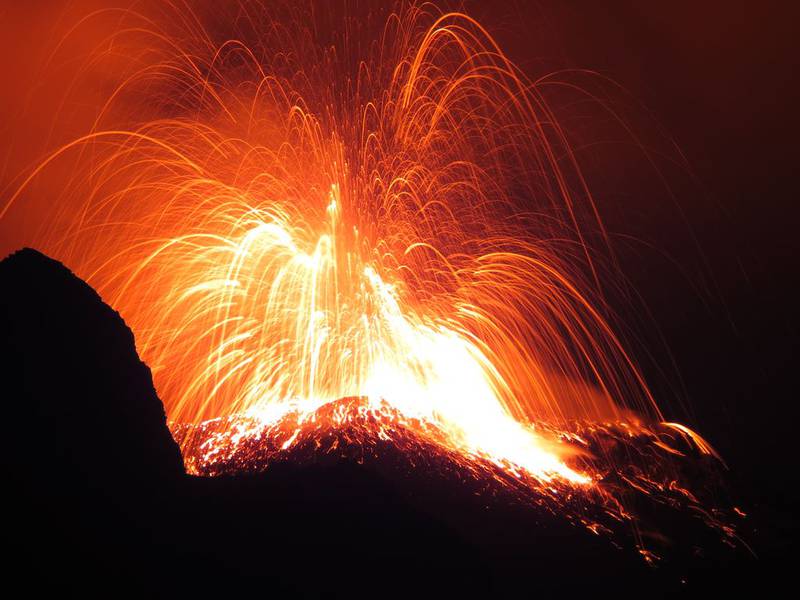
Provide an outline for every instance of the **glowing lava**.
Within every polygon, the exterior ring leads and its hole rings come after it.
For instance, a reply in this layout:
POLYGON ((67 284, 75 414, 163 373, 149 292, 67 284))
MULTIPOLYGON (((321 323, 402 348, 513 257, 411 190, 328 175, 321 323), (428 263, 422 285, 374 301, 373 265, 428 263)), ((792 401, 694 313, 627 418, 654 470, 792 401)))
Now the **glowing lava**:
MULTIPOLYGON (((160 318, 168 320, 175 314, 181 328, 197 334, 189 341, 208 340, 209 358, 191 370, 192 379, 184 383, 178 408, 196 401, 197 393, 207 394, 203 408, 223 398, 226 414, 241 413, 267 426, 292 410, 307 420, 323 404, 348 396, 366 396, 372 408, 388 402, 398 416, 433 426, 444 434, 439 440, 454 448, 506 462, 545 480, 557 475, 575 483, 587 483, 589 478, 568 468, 532 429, 516 420, 504 407, 502 399, 509 389, 477 340, 455 319, 403 309, 396 287, 383 281, 375 269, 340 244, 337 218, 340 199, 336 184, 329 191, 327 231, 305 249, 295 238, 288 223, 265 211, 247 210, 248 217, 237 219, 233 227, 242 229, 241 238, 214 239, 202 252, 188 254, 198 264, 187 268, 178 294, 169 297, 170 305, 160 318), (236 395, 227 398, 224 390, 231 390, 236 395)), ((154 260, 177 244, 202 244, 197 239, 172 239, 146 260, 154 260)))
MULTIPOLYGON (((161 20, 126 12, 98 11, 86 19, 118 19, 112 39, 87 58, 87 72, 113 56, 114 91, 98 111, 90 133, 60 148, 33 170, 0 212, 5 227, 21 206, 31 184, 45 173, 62 184, 31 242, 70 266, 120 312, 135 333, 138 352, 149 366, 191 470, 214 475, 213 462, 261 439, 262 445, 287 450, 315 423, 333 429, 361 414, 360 424, 379 436, 398 426, 470 461, 487 461, 515 478, 588 490, 607 472, 596 463, 572 460, 585 449, 567 423, 616 423, 645 432, 643 423, 663 420, 645 382, 618 335, 602 293, 601 276, 613 263, 605 230, 568 137, 545 91, 552 79, 531 80, 506 57, 486 30, 469 16, 411 4, 389 14, 373 39, 351 23, 323 44, 312 26, 314 12, 282 15, 242 10, 235 37, 220 38, 202 27, 200 17, 173 6, 161 20), (348 418, 319 417, 348 396, 363 398, 348 418)), ((695 443, 704 455, 713 452, 698 436, 695 443)))

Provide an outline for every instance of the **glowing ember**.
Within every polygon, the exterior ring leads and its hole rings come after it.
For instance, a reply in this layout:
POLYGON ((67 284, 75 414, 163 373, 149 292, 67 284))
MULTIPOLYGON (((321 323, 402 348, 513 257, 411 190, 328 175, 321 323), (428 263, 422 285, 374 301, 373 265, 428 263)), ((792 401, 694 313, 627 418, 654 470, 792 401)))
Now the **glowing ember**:
MULTIPOLYGON (((588 458, 587 430, 649 432, 644 423, 662 420, 648 389, 609 321, 599 286, 602 258, 586 239, 605 239, 604 229, 566 136, 539 82, 531 81, 505 57, 489 34, 469 16, 409 6, 390 16, 368 51, 357 54, 359 34, 345 27, 332 47, 321 45, 299 15, 285 23, 270 15, 245 18, 240 38, 218 43, 192 19, 164 20, 163 28, 129 11, 113 40, 113 48, 130 48, 136 60, 118 69, 120 81, 91 133, 59 149, 32 173, 0 213, 12 215, 33 179, 75 153, 79 156, 42 233, 32 241, 82 274, 131 325, 142 358, 149 365, 191 472, 210 475, 254 466, 245 457, 260 453, 259 468, 297 445, 350 426, 362 433, 352 439, 421 440, 470 464, 488 465, 532 490, 565 489, 612 501, 599 482, 610 467, 588 458), (131 116, 126 97, 142 107, 131 116)), ((714 453, 707 443, 680 424, 669 424, 665 431, 690 438, 700 453, 714 453)), ((680 454, 660 436, 651 435, 653 444, 680 454)))

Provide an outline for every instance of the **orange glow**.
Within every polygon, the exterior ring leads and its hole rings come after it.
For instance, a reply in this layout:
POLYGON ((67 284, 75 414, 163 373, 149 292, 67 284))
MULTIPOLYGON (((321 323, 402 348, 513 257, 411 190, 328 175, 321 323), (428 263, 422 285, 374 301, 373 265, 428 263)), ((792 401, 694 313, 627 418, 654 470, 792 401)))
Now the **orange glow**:
MULTIPOLYGON (((204 439, 182 438, 187 467, 197 473, 255 436, 272 435, 277 451, 289 449, 320 416, 343 398, 363 398, 355 410, 324 421, 331 428, 358 415, 387 437, 400 425, 466 460, 487 461, 534 486, 553 482, 580 490, 596 488, 600 470, 590 462, 574 460, 586 444, 566 423, 608 423, 640 433, 663 419, 642 376, 617 334, 599 289, 604 270, 605 229, 556 112, 541 91, 551 80, 532 81, 506 57, 487 31, 468 15, 409 5, 388 16, 381 32, 355 55, 352 30, 341 33, 339 47, 323 47, 300 19, 268 28, 251 15, 250 27, 263 27, 263 40, 253 47, 238 39, 216 40, 187 9, 174 7, 162 24, 129 10, 113 16, 123 24, 86 60, 88 65, 114 59, 116 83, 88 133, 60 147, 33 169, 0 208, 0 223, 23 211, 32 184, 50 172, 63 183, 38 233, 29 240, 82 275, 129 323, 176 433, 197 425, 204 439)), ((714 452, 706 442, 681 425, 667 424, 707 454, 714 452)), ((102 10, 85 20, 107 18, 102 10)))

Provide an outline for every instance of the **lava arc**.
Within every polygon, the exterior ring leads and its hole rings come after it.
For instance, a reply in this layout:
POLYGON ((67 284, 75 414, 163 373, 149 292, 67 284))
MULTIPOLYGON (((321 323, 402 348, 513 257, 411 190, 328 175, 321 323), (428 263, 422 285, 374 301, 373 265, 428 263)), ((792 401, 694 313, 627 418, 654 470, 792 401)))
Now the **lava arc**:
POLYGON ((589 458, 580 434, 593 426, 631 431, 669 447, 665 435, 688 439, 700 454, 711 455, 711 447, 683 426, 660 427, 661 414, 604 301, 601 281, 614 263, 606 232, 568 134, 546 92, 554 78, 531 79, 506 56, 483 26, 465 13, 437 11, 428 5, 400 4, 375 30, 350 24, 323 35, 303 9, 243 11, 229 37, 203 27, 201 17, 172 6, 160 17, 100 10, 86 20, 112 18, 119 24, 111 38, 87 57, 87 72, 114 56, 114 89, 98 110, 91 130, 47 156, 3 204, 0 224, 25 211, 32 182, 45 178, 58 179, 60 192, 30 242, 56 257, 88 280, 131 326, 190 466, 197 473, 214 474, 214 462, 267 435, 272 447, 287 450, 316 424, 331 428, 354 422, 380 436, 403 429, 467 460, 490 465, 534 488, 551 484, 595 495, 607 470, 589 458))

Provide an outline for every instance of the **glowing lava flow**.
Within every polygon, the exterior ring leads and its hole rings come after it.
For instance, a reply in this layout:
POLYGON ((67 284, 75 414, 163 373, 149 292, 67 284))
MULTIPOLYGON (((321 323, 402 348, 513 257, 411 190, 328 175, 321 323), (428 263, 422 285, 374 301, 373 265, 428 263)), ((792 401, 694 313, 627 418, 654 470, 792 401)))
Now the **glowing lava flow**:
MULTIPOLYGON (((46 174, 59 183, 57 200, 46 208, 41 227, 29 240, 85 277, 129 323, 193 473, 215 474, 215 462, 257 442, 276 451, 289 449, 314 427, 356 423, 382 437, 399 427, 477 464, 485 461, 531 485, 555 482, 589 494, 613 468, 575 455, 588 452, 581 432, 592 427, 628 432, 613 439, 646 436, 669 454, 671 447, 645 427, 663 420, 643 378, 616 331, 599 282, 613 263, 607 235, 566 131, 546 93, 552 78, 531 81, 509 61, 486 30, 469 16, 403 4, 364 46, 367 27, 346 26, 325 44, 311 23, 315 13, 241 10, 233 37, 215 36, 185 7, 170 6, 160 18, 101 10, 86 19, 114 19, 116 34, 87 59, 87 72, 109 60, 117 86, 98 111, 89 134, 63 146, 34 169, 0 211, 4 228, 24 204, 31 184, 46 174), (341 398, 363 398, 337 418, 341 398), (576 433, 567 423, 590 424, 576 433)), ((702 455, 714 452, 695 434, 673 423, 670 432, 691 437, 702 455)), ((671 489, 667 479, 653 483, 654 489, 671 489)))
MULTIPOLYGON (((234 243, 229 237, 205 249, 196 268, 186 269, 198 277, 197 281, 184 281, 171 309, 184 317, 184 327, 195 328, 194 318, 201 320, 196 331, 211 338, 214 351, 183 392, 188 400, 211 379, 215 386, 207 393, 211 402, 231 377, 237 380, 232 407, 264 428, 292 411, 302 424, 324 404, 348 396, 367 396, 371 410, 388 402, 398 416, 437 428, 442 444, 508 463, 544 480, 557 476, 575 483, 589 483, 589 478, 568 468, 535 432, 515 419, 503 406, 501 398, 507 387, 476 339, 454 321, 429 317, 401 307, 397 291, 372 268, 337 243, 339 198, 337 185, 329 191, 328 230, 307 250, 300 249, 286 223, 255 211, 244 222, 242 238, 234 243)), ((163 250, 191 240, 170 240, 163 250)), ((156 260, 160 249, 147 260, 156 260)))

